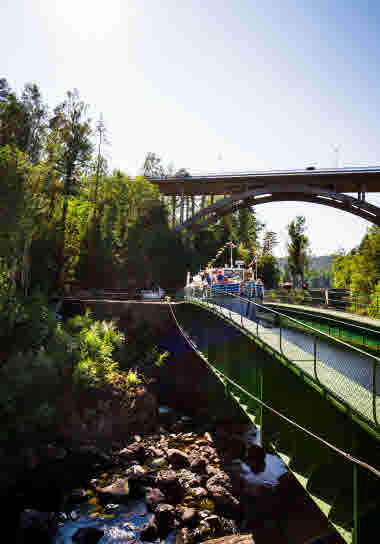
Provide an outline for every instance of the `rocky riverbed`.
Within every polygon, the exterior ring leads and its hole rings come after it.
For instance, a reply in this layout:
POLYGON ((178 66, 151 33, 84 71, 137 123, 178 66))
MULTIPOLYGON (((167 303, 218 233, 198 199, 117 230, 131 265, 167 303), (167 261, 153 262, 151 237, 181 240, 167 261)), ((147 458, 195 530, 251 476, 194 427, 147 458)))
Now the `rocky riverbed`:
MULTIPOLYGON (((264 452, 258 444, 258 435, 255 426, 243 425, 214 426, 197 422, 188 417, 178 415, 173 422, 159 425, 155 432, 145 435, 137 435, 129 443, 113 445, 112 451, 104 452, 93 450, 87 467, 83 466, 82 486, 78 488, 67 489, 59 499, 59 507, 49 512, 28 508, 23 511, 20 518, 20 530, 25 542, 38 535, 38 542, 52 542, 63 544, 75 542, 100 544, 144 541, 189 544, 223 536, 252 531, 265 520, 268 526, 275 526, 281 502, 281 482, 287 470, 279 458, 264 452)), ((52 497, 51 505, 58 503, 56 497, 52 497)))

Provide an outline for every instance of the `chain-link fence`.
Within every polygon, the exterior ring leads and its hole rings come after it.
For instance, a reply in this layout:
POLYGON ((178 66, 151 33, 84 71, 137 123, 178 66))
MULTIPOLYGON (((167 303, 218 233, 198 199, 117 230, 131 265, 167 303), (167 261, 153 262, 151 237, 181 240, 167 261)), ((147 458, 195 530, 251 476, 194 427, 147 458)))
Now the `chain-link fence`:
POLYGON ((300 321, 243 297, 221 293, 213 296, 206 290, 199 291, 188 287, 184 298, 208 307, 211 311, 232 322, 262 341, 300 370, 307 376, 347 406, 361 418, 375 428, 379 428, 380 410, 380 359, 360 349, 350 345, 300 321))

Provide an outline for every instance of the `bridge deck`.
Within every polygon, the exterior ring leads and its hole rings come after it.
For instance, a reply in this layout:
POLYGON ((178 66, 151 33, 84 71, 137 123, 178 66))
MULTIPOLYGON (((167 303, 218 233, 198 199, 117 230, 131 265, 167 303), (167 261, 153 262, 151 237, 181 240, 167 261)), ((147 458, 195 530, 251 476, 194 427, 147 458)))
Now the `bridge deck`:
POLYGON ((276 184, 283 185, 285 192, 288 185, 301 184, 313 185, 337 192, 344 193, 353 193, 361 191, 368 192, 380 192, 380 167, 367 167, 362 168, 321 169, 309 170, 274 171, 227 173, 217 173, 195 174, 184 177, 148 177, 149 181, 159 186, 161 192, 166 195, 177 195, 184 194, 189 195, 214 194, 219 195, 231 192, 241 192, 250 188, 276 184))
MULTIPOLYGON (((196 298, 197 303, 207 307, 229 318, 238 325, 243 327, 293 363, 314 380, 317 378, 317 381, 345 403, 359 413, 370 423, 377 425, 374 415, 373 396, 372 391, 373 385, 372 381, 373 359, 360 354, 354 351, 343 349, 331 343, 318 340, 316 363, 314 365, 314 342, 312 337, 295 330, 283 330, 280 338, 280 329, 266 327, 243 316, 246 306, 234 300, 234 308, 230 309, 210 302, 206 305, 196 298)), ((376 375, 376 391, 380 392, 380 367, 376 375)), ((380 396, 376 395, 376 413, 380 415, 380 396)))

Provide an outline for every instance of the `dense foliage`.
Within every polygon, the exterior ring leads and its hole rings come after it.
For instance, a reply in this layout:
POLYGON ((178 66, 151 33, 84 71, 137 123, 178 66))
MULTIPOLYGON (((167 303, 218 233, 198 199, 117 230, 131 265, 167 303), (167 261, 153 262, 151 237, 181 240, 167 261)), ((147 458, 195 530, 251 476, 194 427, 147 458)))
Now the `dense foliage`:
MULTIPOLYGON (((278 281, 278 266, 272 250, 277 242, 275 234, 266 231, 250 206, 223 217, 216 223, 195 233, 176 234, 173 228, 173 218, 178 221, 181 213, 179 203, 162 197, 157 188, 145 178, 154 175, 189 175, 185 169, 176 170, 173 165, 164 167, 159 156, 149 152, 143 166, 144 174, 133 178, 118 170, 110 171, 103 149, 107 131, 101 118, 94 128, 86 107, 77 90, 67 92, 64 100, 50 111, 37 85, 28 83, 19 97, 4 79, 0 80, 0 383, 0 398, 2 438, 35 426, 45 429, 58 422, 58 400, 69 392, 71 396, 112 381, 119 383, 120 371, 128 371, 126 385, 143 380, 141 373, 147 365, 163 363, 167 355, 159 351, 150 337, 141 331, 140 340, 123 346, 123 336, 112 322, 97 322, 87 313, 62 323, 53 310, 52 299, 81 288, 113 287, 133 289, 147 286, 153 281, 165 288, 177 289, 183 286, 187 271, 197 272, 229 240, 236 242, 235 259, 241 258, 247 263, 257 256, 259 274, 269 287, 278 281)), ((207 206, 210 197, 187 197, 187 213, 198 205, 207 206)))
MULTIPOLYGON (((95 127, 88 115, 88 106, 80 99, 78 91, 68 92, 65 99, 50 112, 36 84, 27 84, 20 98, 11 89, 4 78, 0 82, 0 192, 1 202, 0 225, 0 264, 3 281, 9 281, 11 290, 26 294, 37 286, 50 294, 67 292, 76 287, 142 287, 153 281, 165 287, 177 288, 183 285, 187 269, 196 272, 230 239, 239 246, 235 256, 249 262, 256 250, 260 274, 266 283, 274 284, 278 277, 277 263, 271 251, 276 242, 271 233, 265 233, 252 208, 242 209, 220 219, 218 223, 193 234, 189 232, 184 236, 175 235, 169 223, 180 214, 178 198, 173 211, 172 200, 161 197, 157 188, 142 175, 132 178, 117 169, 110 173, 103 151, 106 130, 102 118, 95 127), (259 237, 262 233, 263 241, 260 246, 259 237)), ((174 165, 164 166, 159 156, 149 152, 143 166, 145 176, 175 174, 174 165)), ((186 211, 198 203, 188 197, 186 211)), ((209 197, 194 197, 203 200, 203 206, 208 204, 209 197)), ((188 175, 185 169, 179 169, 180 175, 188 175)))
POLYGON ((334 256, 333 271, 333 275, 334 287, 349 289, 353 293, 360 293, 361 297, 358 310, 367 311, 367 306, 370 305, 369 312, 372 315, 377 315, 379 306, 380 286, 380 227, 373 226, 369 228, 367 233, 358 247, 353 249, 347 253, 343 251, 334 256))

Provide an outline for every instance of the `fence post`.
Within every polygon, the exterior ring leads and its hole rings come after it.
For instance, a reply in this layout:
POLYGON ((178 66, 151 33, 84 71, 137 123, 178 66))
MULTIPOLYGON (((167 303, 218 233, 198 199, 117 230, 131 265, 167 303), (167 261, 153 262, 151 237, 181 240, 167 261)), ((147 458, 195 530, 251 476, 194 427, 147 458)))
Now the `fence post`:
MULTIPOLYGON (((353 517, 352 540, 352 544, 359 544, 358 531, 358 467, 356 463, 353 463, 353 517)), ((352 442, 352 455, 355 456, 356 452, 356 433, 353 429, 352 442)))
POLYGON ((319 380, 317 374, 317 338, 315 334, 314 337, 314 347, 313 351, 314 363, 314 372, 315 378, 319 383, 319 380))
MULTIPOLYGON (((263 406, 264 405, 260 404, 260 441, 262 447, 263 445, 263 406)), ((264 371, 261 367, 260 374, 260 399, 263 403, 264 401, 264 391, 263 387, 264 377, 264 371)))
POLYGON ((377 417, 377 412, 376 393, 377 395, 376 388, 376 376, 377 366, 377 362, 374 358, 373 362, 373 366, 372 387, 372 393, 373 397, 372 399, 374 420, 377 425, 379 425, 379 423, 377 417))
POLYGON ((280 350, 283 355, 284 355, 283 349, 282 346, 282 325, 281 314, 279 318, 280 332, 280 350))

